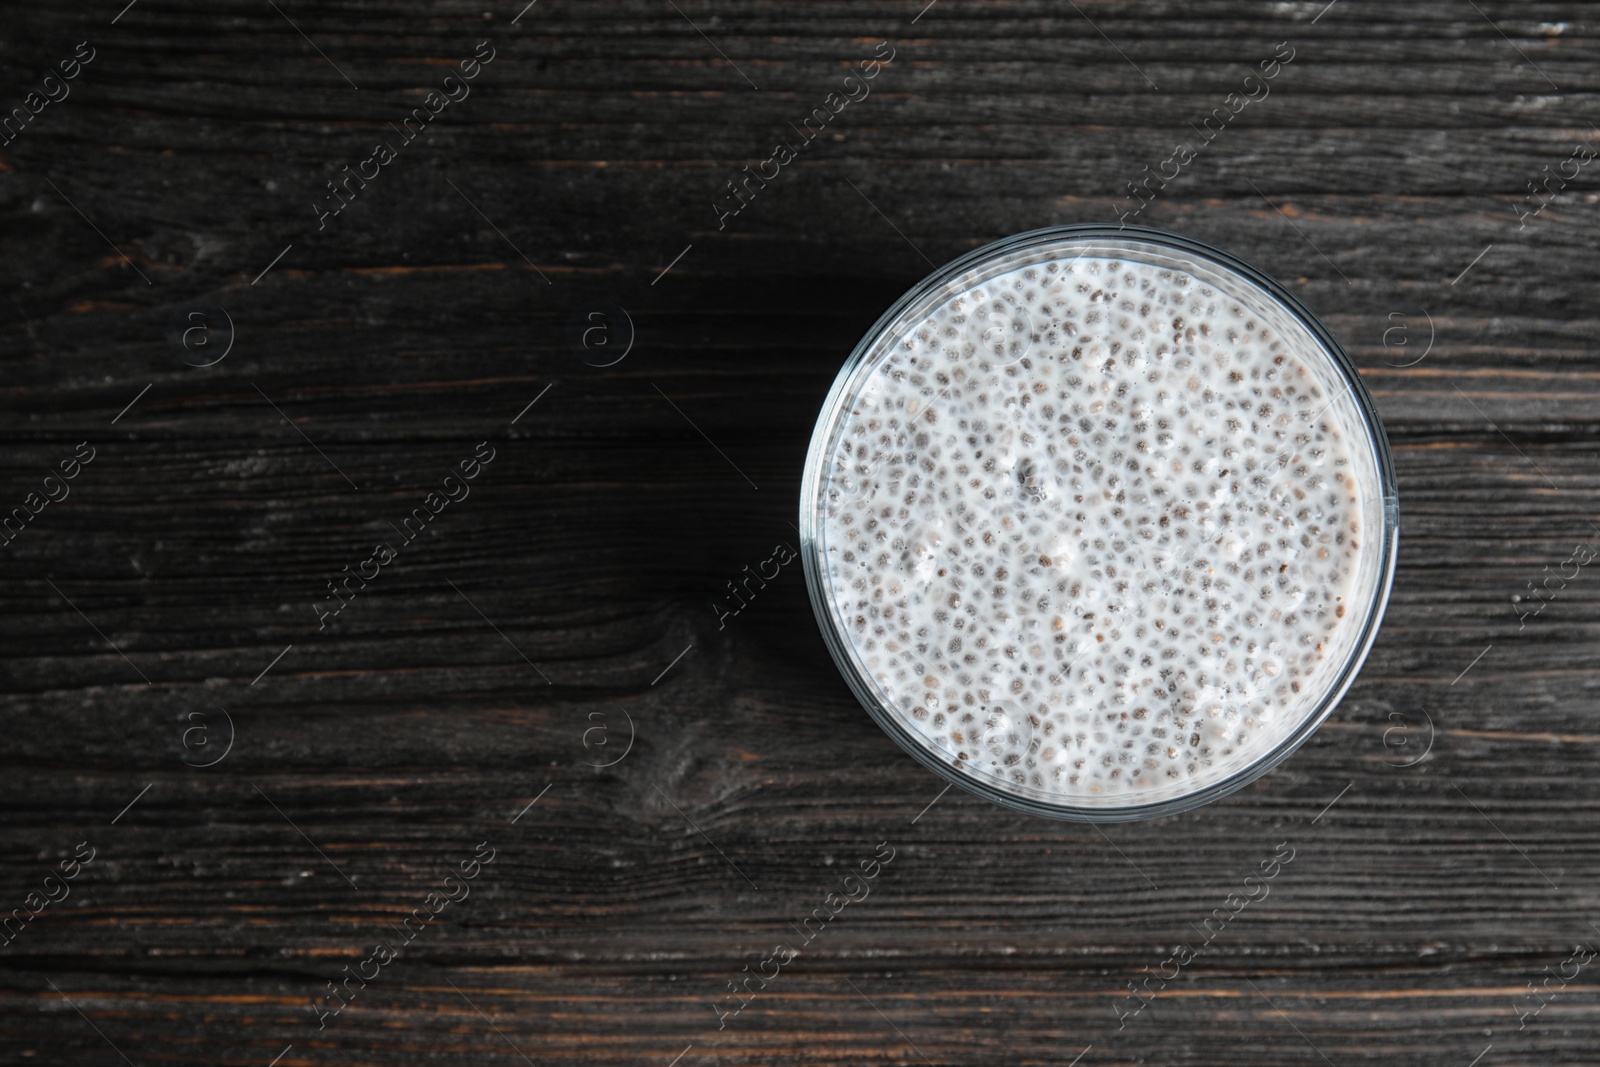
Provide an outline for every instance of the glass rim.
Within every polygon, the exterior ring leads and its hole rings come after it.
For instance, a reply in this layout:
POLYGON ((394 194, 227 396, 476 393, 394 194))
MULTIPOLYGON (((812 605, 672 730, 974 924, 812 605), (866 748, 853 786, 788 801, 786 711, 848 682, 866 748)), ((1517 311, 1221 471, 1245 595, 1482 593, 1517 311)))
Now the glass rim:
POLYGON ((1281 283, 1237 257, 1191 237, 1150 227, 1101 224, 1069 224, 1024 231, 975 248, 929 273, 895 301, 860 339, 838 372, 817 419, 808 450, 800 491, 800 551, 811 605, 831 657, 854 695, 880 728, 917 761, 953 785, 1006 808, 1042 817, 1078 822, 1115 823, 1155 818, 1191 810, 1236 792, 1271 771, 1306 742, 1336 708, 1356 678, 1374 642, 1389 600, 1398 552, 1398 496, 1391 450, 1376 408, 1356 366, 1323 323, 1281 283), (819 500, 830 441, 844 413, 847 386, 870 352, 909 307, 974 267, 1008 254, 1059 241, 1097 238, 1139 241, 1194 256, 1258 286, 1304 327, 1323 349, 1347 387, 1366 434, 1377 475, 1383 526, 1372 598, 1347 659, 1316 706, 1274 747, 1220 780, 1168 799, 1103 807, 1084 807, 1015 793, 937 757, 875 693, 855 663, 829 605, 830 589, 815 557, 819 531, 819 500))

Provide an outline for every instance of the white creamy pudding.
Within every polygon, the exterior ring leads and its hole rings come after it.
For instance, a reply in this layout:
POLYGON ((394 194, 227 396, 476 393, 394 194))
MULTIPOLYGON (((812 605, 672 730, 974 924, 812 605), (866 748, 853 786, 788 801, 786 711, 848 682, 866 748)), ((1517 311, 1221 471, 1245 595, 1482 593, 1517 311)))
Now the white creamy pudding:
POLYGON ((1166 249, 1099 241, 980 264, 908 308, 850 373, 821 456, 812 549, 827 611, 861 681, 919 745, 942 761, 1009 793, 1068 808, 1104 809, 1172 799, 1222 781, 1278 749, 1338 686, 1378 598, 1383 512, 1379 465, 1347 380, 1315 336, 1275 298, 1242 276, 1166 249))

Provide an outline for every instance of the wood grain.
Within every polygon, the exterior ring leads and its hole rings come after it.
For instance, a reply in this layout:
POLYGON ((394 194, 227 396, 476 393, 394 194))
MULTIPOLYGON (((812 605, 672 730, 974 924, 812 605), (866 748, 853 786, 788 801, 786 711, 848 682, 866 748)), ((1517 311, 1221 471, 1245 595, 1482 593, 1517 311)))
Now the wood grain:
POLYGON ((97 850, 63 899, 0 948, 0 1064, 560 1064, 1578 1064, 1600 1048, 1600 985, 1586 968, 1519 1029, 1527 988, 1597 936, 1600 581, 1586 571, 1523 627, 1512 597, 1598 532, 1597 175, 1587 170, 1520 230, 1528 183, 1599 136, 1600 40, 1592 4, 1554 3, 921 2, 514 4, 138 1, 12 11, 0 67, 0 106, 14 106, 82 40, 98 55, 0 154, 0 509, 10 509, 83 440, 98 450, 71 487, 0 551, 1 911, 20 906, 80 841, 97 850), (1115 218, 1126 191, 1283 40, 1296 58, 1138 218, 1225 247, 1283 280, 1322 316, 1359 364, 1394 444, 1402 504, 1401 562, 1386 622, 1364 672, 1335 716, 1290 762, 1237 796, 1166 821, 1096 830, 1021 817, 941 786, 872 725, 827 659, 796 567, 722 630, 710 605, 725 581, 793 535, 800 467, 820 402, 854 340, 932 264, 1024 228, 1115 218), (897 51, 873 89, 723 230, 714 202, 881 40, 897 51), (466 99, 449 107, 321 231, 312 204, 484 39, 496 50, 466 99), (496 459, 326 630, 312 607, 482 441, 496 459), (851 906, 721 1030, 716 1007, 880 841, 897 850, 868 899, 851 906), (1280 841, 1297 851, 1271 889, 1120 1031, 1119 1005, 1280 841), (481 841, 496 851, 472 885, 320 1030, 312 1002, 396 928, 481 841), (193 304, 226 308, 236 343, 216 366, 187 366, 167 330, 193 304), (627 310, 636 340, 615 366, 585 364, 568 325, 602 303, 627 310))

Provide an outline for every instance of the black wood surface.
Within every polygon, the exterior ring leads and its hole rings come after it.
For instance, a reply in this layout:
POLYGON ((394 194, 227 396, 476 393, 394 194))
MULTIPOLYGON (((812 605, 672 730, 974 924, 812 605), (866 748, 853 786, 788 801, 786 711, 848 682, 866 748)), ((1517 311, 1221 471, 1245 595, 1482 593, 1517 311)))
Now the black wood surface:
POLYGON ((1566 162, 1600 149, 1600 8, 1475 0, 1278 2, 539 0, 535 3, 99 0, 4 7, 0 109, 25 108, 0 151, 0 515, 62 490, 2 547, 0 912, 39 913, 0 932, 0 1064, 522 1064, 1574 1064, 1600 1061, 1596 675, 1600 579, 1583 567, 1534 616, 1527 592, 1585 545, 1596 546, 1600 169, 1566 162), (1323 318, 1359 363, 1394 444, 1402 504, 1401 562, 1384 630, 1348 699, 1302 751, 1245 792, 1180 817, 1102 829, 1040 821, 949 791, 873 726, 826 657, 796 563, 722 627, 713 606, 727 582, 793 540, 800 467, 820 402, 854 340, 929 267, 1008 233, 1058 223, 1105 220, 1283 41, 1295 57, 1137 217, 1224 247, 1284 281, 1323 318), (734 181, 881 48, 895 58, 746 209, 718 223, 734 181), (1134 1016, 1127 986, 1152 974, 1281 842, 1295 857, 1254 903, 1134 1016), (731 994, 880 843, 893 862, 736 1016, 731 994), (394 529, 474 453, 494 457, 410 544, 394 529), (459 65, 492 55, 409 143, 397 128, 459 65), (327 588, 383 541, 397 554, 334 618, 327 588), (327 186, 382 142, 395 154, 335 217, 327 186), (424 929, 404 921, 464 865, 477 873, 424 929), (347 969, 378 975, 319 1026, 318 1004, 347 969))

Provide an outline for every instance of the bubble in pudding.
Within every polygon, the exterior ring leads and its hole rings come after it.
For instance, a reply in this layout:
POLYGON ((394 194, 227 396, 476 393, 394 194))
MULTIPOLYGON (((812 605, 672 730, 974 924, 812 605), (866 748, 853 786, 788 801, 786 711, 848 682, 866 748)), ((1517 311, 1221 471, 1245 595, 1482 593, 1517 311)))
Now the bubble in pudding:
POLYGON ((1389 574, 1382 562, 1383 490, 1380 463, 1349 385, 1322 344, 1287 307, 1244 276, 1153 243, 1100 241, 1029 249, 978 264, 904 309, 836 389, 834 416, 814 444, 813 553, 820 607, 839 639, 835 655, 916 743, 944 764, 1008 793, 1067 808, 1104 809, 1171 799, 1205 789, 1268 757, 1321 708, 1362 653, 1389 574))

